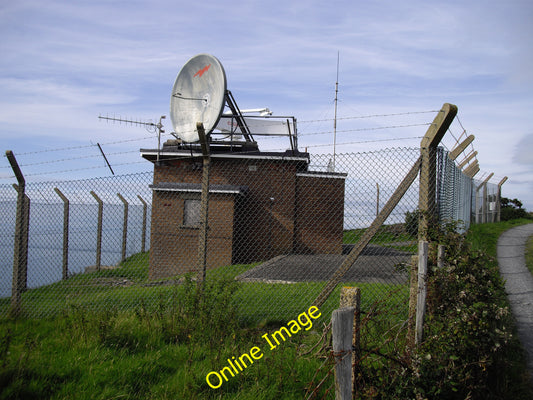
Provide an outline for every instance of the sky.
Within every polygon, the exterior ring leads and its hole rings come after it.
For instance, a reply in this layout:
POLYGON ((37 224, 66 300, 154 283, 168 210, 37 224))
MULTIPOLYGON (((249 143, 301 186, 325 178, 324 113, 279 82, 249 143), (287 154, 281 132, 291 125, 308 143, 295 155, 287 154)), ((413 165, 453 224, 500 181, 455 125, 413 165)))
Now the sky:
MULTIPOLYGON (((335 85, 338 81, 336 151, 340 153, 364 152, 391 147, 416 147, 443 103, 457 104, 459 112, 442 143, 449 150, 470 134, 476 138, 465 154, 476 150, 481 170, 475 177, 482 180, 492 173, 491 183, 497 184, 507 175, 502 196, 520 199, 528 211, 533 208, 533 2, 480 0, 439 2, 424 0, 402 2, 386 0, 366 1, 211 1, 192 2, 162 0, 140 1, 83 0, 0 1, 0 140, 2 151, 13 150, 27 182, 72 179, 111 175, 96 144, 100 144, 116 174, 150 171, 153 165, 140 157, 139 148, 157 148, 157 135, 142 125, 110 123, 97 118, 101 115, 155 123, 165 114, 163 140, 172 138, 169 105, 173 83, 182 66, 197 53, 210 53, 219 59, 225 70, 228 86, 241 109, 268 107, 276 115, 289 115, 297 117, 300 149, 319 154, 332 153, 335 97, 335 85)), ((0 185, 16 183, 5 156, 0 160, 0 185)), ((266 150, 282 149, 287 143, 260 141, 259 147, 266 150)))

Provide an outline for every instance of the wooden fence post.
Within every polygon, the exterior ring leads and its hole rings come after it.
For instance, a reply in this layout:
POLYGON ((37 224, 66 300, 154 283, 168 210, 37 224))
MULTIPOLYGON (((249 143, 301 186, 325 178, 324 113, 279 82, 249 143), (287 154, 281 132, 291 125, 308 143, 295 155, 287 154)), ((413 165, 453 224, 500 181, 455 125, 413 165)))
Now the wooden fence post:
POLYGON ((97 195, 94 191, 90 191, 91 195, 95 198, 98 203, 98 216, 97 237, 96 260, 96 270, 100 272, 101 262, 101 248, 102 236, 103 214, 103 202, 97 195))
POLYGON ((332 326, 332 344, 335 361, 335 400, 347 400, 352 399, 352 371, 351 364, 353 325, 355 307, 346 307, 333 311, 331 320, 332 326))
POLYGON ((57 187, 53 189, 57 193, 64 203, 63 216, 63 257, 62 262, 62 279, 65 280, 68 278, 68 249, 69 243, 68 245, 69 239, 69 200, 57 187))
POLYGON ((357 390, 356 386, 357 370, 359 369, 360 351, 360 314, 361 292, 360 288, 356 287, 342 287, 340 295, 340 308, 349 307, 354 307, 353 335, 352 338, 352 356, 351 360, 352 366, 352 396, 355 396, 357 390))
POLYGON ((142 229, 141 250, 143 252, 145 252, 146 246, 146 230, 147 210, 147 202, 139 195, 137 196, 143 205, 142 229))
POLYGON ((119 193, 117 193, 117 195, 124 205, 123 227, 122 245, 121 262, 123 262, 126 258, 127 235, 128 215, 128 203, 126 199, 119 193))
POLYGON ((418 347, 423 339, 423 326, 426 308, 427 282, 427 272, 428 250, 428 241, 420 241, 418 249, 418 289, 417 298, 416 319, 415 342, 418 347))

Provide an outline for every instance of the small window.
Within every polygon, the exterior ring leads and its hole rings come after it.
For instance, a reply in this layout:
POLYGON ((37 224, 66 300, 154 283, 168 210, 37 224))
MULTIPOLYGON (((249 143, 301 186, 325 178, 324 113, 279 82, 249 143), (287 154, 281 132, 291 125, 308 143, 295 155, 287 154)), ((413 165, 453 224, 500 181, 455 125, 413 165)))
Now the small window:
POLYGON ((200 200, 190 199, 186 199, 184 202, 184 214, 183 225, 190 227, 197 227, 200 222, 200 207, 201 203, 200 200))

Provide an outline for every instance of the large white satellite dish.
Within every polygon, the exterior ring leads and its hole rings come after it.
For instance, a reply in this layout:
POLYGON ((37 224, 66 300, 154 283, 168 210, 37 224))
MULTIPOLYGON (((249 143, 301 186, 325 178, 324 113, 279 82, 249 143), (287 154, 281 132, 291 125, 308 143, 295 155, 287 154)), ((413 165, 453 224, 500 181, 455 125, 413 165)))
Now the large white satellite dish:
POLYGON ((218 123, 225 106, 227 84, 225 72, 219 60, 214 56, 207 54, 200 54, 193 57, 183 66, 176 79, 173 88, 170 103, 170 116, 174 131, 181 140, 188 143, 197 142, 199 138, 196 126, 199 121, 203 123, 206 134, 211 133, 218 123))

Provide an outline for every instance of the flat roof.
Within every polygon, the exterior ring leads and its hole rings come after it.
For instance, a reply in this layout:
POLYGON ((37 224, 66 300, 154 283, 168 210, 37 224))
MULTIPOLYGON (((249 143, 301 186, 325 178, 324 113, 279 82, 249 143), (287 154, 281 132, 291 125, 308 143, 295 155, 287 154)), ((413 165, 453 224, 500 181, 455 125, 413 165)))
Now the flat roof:
MULTIPOLYGON (((309 153, 288 150, 284 152, 264 152, 260 151, 240 152, 224 152, 222 153, 214 152, 210 154, 210 158, 225 159, 237 159, 260 160, 275 160, 309 162, 309 153)), ((140 149, 141 156, 151 162, 157 162, 158 156, 160 161, 176 159, 191 158, 198 158, 203 156, 201 152, 195 149, 166 149, 164 148, 160 150, 156 149, 140 149)))
POLYGON ((347 173, 333 172, 311 171, 306 171, 304 172, 298 172, 297 171, 296 176, 301 177, 317 177, 321 178, 338 179, 345 179, 348 175, 347 173))
MULTIPOLYGON (((181 192, 184 193, 202 193, 202 185, 198 183, 191 183, 169 182, 160 182, 149 186, 152 190, 157 191, 181 192)), ((245 194, 248 189, 246 186, 227 185, 221 184, 209 184, 209 193, 230 194, 245 194)))

